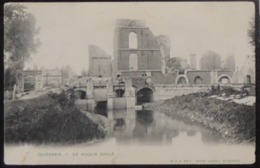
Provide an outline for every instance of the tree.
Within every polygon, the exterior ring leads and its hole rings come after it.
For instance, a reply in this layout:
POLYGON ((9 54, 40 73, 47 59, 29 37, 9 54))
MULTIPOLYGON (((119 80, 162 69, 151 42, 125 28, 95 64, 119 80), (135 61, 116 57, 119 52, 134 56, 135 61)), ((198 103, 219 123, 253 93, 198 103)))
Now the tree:
POLYGON ((249 41, 253 47, 254 45, 255 47, 255 23, 253 18, 249 23, 250 24, 250 28, 248 30, 248 36, 250 37, 250 41, 249 41))
POLYGON ((40 44, 39 40, 36 36, 39 32, 39 28, 36 27, 36 20, 34 16, 26 10, 25 6, 18 4, 6 4, 4 7, 4 61, 5 65, 4 72, 4 85, 5 89, 9 89, 13 87, 14 84, 20 84, 20 80, 22 76, 22 71, 24 67, 24 62, 30 59, 31 54, 36 52, 40 44))
POLYGON ((172 72, 176 70, 177 70, 181 73, 185 72, 183 71, 189 68, 189 66, 186 59, 184 59, 180 57, 174 57, 169 59, 166 62, 166 67, 168 72, 172 72))

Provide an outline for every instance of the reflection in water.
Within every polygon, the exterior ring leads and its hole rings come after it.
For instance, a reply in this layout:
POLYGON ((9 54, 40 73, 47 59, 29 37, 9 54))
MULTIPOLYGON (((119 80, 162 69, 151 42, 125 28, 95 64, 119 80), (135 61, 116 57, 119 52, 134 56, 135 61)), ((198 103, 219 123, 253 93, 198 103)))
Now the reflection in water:
POLYGON ((221 142, 221 138, 217 133, 213 131, 196 124, 192 123, 185 122, 179 119, 174 119, 170 118, 159 112, 155 112, 147 110, 142 110, 126 109, 120 110, 108 111, 108 118, 114 121, 110 129, 110 136, 115 137, 118 144, 140 143, 143 144, 169 144, 176 143, 176 141, 183 141, 188 139, 192 141, 199 141, 202 143, 212 143, 216 144, 221 142))
POLYGON ((107 101, 98 101, 95 108, 95 113, 101 115, 105 116, 106 117, 107 117, 107 113, 108 115, 107 110, 107 101))
MULTIPOLYGON (((32 145, 10 146, 5 146, 4 154, 6 163, 23 164, 35 164, 35 160, 39 163, 46 164, 46 158, 50 164, 76 164, 80 163, 89 164, 124 164, 128 163, 135 164, 141 164, 145 163, 154 164, 166 163, 173 164, 177 163, 169 161, 174 160, 192 160, 184 164, 198 164, 196 160, 229 160, 233 162, 223 162, 220 164, 250 164, 255 162, 255 145, 248 145, 244 144, 235 145, 225 144, 221 143, 219 136, 214 132, 199 125, 190 122, 184 121, 181 118, 175 119, 170 118, 159 112, 145 111, 137 111, 129 109, 127 110, 120 110, 108 111, 107 116, 109 120, 113 121, 108 131, 109 133, 107 140, 94 144, 90 142, 68 146, 48 146, 44 145, 36 146, 32 145), (79 154, 106 153, 112 151, 114 155, 110 157, 86 157, 64 156, 71 159, 64 159, 64 157, 38 157, 38 152, 43 153, 55 152, 56 153, 71 153, 72 151, 79 154)), ((200 162, 199 164, 214 164, 213 162, 200 162)))
POLYGON ((140 140, 141 141, 148 140, 149 137, 148 137, 151 133, 153 125, 155 125, 155 123, 153 117, 153 113, 152 111, 144 110, 139 110, 137 111, 136 112, 136 123, 135 127, 133 131, 133 137, 140 140))
POLYGON ((125 120, 122 118, 117 118, 119 119, 115 119, 114 130, 120 129, 123 130, 126 128, 125 120))
POLYGON ((154 115, 153 111, 147 110, 137 110, 136 113, 136 121, 137 121, 143 124, 143 125, 147 125, 147 126, 153 123, 154 121, 155 123, 154 119, 154 115))

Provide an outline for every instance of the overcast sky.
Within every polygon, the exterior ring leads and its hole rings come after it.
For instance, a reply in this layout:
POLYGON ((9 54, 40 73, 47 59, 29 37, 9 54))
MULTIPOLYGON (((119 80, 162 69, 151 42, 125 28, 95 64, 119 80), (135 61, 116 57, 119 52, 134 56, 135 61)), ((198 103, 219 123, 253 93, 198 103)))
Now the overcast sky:
POLYGON ((48 68, 60 67, 63 65, 70 65, 78 74, 82 68, 88 69, 88 45, 92 44, 97 45, 113 56, 113 34, 116 19, 144 19, 147 26, 151 29, 155 36, 162 34, 170 37, 171 41, 171 57, 180 57, 187 58, 192 53, 197 53, 198 61, 202 53, 208 50, 212 50, 218 53, 223 57, 229 54, 234 54, 238 65, 241 65, 246 55, 250 55, 254 54, 254 48, 250 47, 247 31, 249 27, 249 22, 254 16, 254 4, 249 2, 167 2, 117 3, 25 3, 29 11, 36 17, 38 25, 41 29, 39 36, 42 44, 38 52, 26 66, 36 65, 48 68))

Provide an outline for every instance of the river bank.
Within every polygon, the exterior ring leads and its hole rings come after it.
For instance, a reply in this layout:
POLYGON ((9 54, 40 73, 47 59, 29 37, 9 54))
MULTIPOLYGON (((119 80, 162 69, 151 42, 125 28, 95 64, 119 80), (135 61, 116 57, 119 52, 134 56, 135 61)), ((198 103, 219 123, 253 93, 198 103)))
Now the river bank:
POLYGON ((144 104, 144 109, 148 110, 159 111, 170 117, 175 118, 176 116, 185 118, 198 123, 202 124, 206 127, 212 129, 216 131, 224 138, 229 142, 234 143, 250 142, 254 142, 255 138, 255 107, 222 100, 210 98, 209 99, 208 95, 204 95, 199 93, 191 94, 190 95, 180 96, 170 99, 163 101, 144 104))
POLYGON ((96 122, 88 115, 83 114, 81 111, 74 106, 73 99, 68 98, 66 93, 62 93, 60 94, 47 94, 31 99, 8 101, 4 103, 4 137, 5 143, 10 144, 22 144, 26 143, 33 144, 60 144, 64 145, 69 144, 81 143, 103 139, 106 135, 106 131, 100 124, 96 122))

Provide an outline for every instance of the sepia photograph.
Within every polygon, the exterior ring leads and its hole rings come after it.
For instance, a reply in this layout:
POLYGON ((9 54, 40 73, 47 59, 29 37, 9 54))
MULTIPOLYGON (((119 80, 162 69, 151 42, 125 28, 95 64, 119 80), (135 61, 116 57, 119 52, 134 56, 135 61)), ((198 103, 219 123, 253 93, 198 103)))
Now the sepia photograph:
POLYGON ((256 30, 255 19, 256 3, 249 1, 201 1, 193 2, 48 2, 4 3, 4 52, 4 162, 8 165, 130 165, 144 165, 163 164, 167 165, 192 164, 255 164, 256 120, 256 66, 255 41, 256 30))

